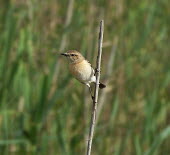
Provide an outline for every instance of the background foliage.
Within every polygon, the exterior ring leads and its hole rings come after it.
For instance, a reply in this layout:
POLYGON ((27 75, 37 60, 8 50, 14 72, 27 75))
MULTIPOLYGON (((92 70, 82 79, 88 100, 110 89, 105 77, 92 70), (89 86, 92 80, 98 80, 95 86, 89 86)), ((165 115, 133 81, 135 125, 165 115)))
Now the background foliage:
POLYGON ((100 91, 100 100, 98 118, 98 122, 94 139, 92 153, 95 155, 166 155, 170 155, 170 113, 170 64, 170 12, 168 0, 143 0, 139 1, 133 0, 94 0, 68 1, 51 0, 45 1, 39 0, 0 0, 0 99, 0 154, 50 154, 69 155, 84 154, 89 126, 90 114, 92 105, 88 91, 85 87, 71 77, 68 71, 66 63, 64 59, 58 54, 69 49, 76 49, 82 52, 90 61, 95 66, 97 47, 99 23, 101 19, 105 19, 105 25, 104 42, 102 64, 102 81, 107 84, 107 89, 100 91))

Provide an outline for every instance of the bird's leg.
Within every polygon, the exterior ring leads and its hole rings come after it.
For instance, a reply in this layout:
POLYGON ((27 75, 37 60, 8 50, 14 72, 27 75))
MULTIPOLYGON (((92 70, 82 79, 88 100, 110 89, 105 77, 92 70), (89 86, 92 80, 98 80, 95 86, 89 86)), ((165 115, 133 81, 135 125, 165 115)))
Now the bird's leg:
POLYGON ((90 86, 89 89, 91 96, 92 100, 94 100, 94 96, 92 94, 92 90, 90 86))
POLYGON ((94 96, 92 94, 92 90, 89 84, 86 85, 88 86, 89 90, 92 100, 94 100, 94 96))
POLYGON ((97 71, 98 72, 102 72, 100 71, 96 68, 95 67, 95 71, 94 75, 96 76, 97 71))

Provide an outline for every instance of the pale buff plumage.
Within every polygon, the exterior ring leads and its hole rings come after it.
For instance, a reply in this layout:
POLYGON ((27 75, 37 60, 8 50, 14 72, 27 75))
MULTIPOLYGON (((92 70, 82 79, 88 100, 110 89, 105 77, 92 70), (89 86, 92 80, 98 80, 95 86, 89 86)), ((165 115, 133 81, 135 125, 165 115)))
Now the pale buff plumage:
MULTIPOLYGON (((93 68, 92 68, 90 63, 82 56, 82 54, 75 50, 70 50, 65 53, 60 54, 66 56, 69 62, 69 69, 71 73, 77 80, 86 85, 90 88, 90 83, 95 83, 96 81, 95 72, 93 68)), ((99 87, 102 88, 107 87, 103 84, 101 83, 100 82, 99 87)), ((90 90, 91 92, 91 89, 90 90)))
POLYGON ((86 60, 82 60, 82 61, 77 63, 73 63, 69 64, 69 69, 72 75, 78 80, 82 83, 83 83, 89 86, 89 85, 91 82, 95 82, 96 81, 96 77, 94 75, 94 70, 91 66, 86 60))

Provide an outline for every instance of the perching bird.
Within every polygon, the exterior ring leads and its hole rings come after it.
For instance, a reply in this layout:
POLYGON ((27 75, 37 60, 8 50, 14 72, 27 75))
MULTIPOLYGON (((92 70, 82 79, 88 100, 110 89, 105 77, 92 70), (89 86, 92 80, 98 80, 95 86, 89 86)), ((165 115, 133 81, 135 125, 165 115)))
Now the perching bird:
MULTIPOLYGON (((66 56, 69 62, 69 69, 72 75, 79 81, 89 87, 90 92, 93 99, 91 88, 90 85, 90 83, 94 83, 96 82, 96 78, 94 69, 92 68, 90 63, 82 56, 82 54, 75 50, 70 50, 65 53, 61 53, 61 55, 66 56)), ((100 82, 99 84, 99 88, 102 89, 106 87, 105 85, 100 82)))

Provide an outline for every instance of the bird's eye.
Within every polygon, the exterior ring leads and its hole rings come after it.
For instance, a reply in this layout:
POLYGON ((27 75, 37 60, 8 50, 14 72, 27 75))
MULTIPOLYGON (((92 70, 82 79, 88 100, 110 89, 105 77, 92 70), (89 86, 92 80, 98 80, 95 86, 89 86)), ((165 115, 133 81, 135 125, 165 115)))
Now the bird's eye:
POLYGON ((75 56, 75 54, 71 54, 71 56, 75 56))

